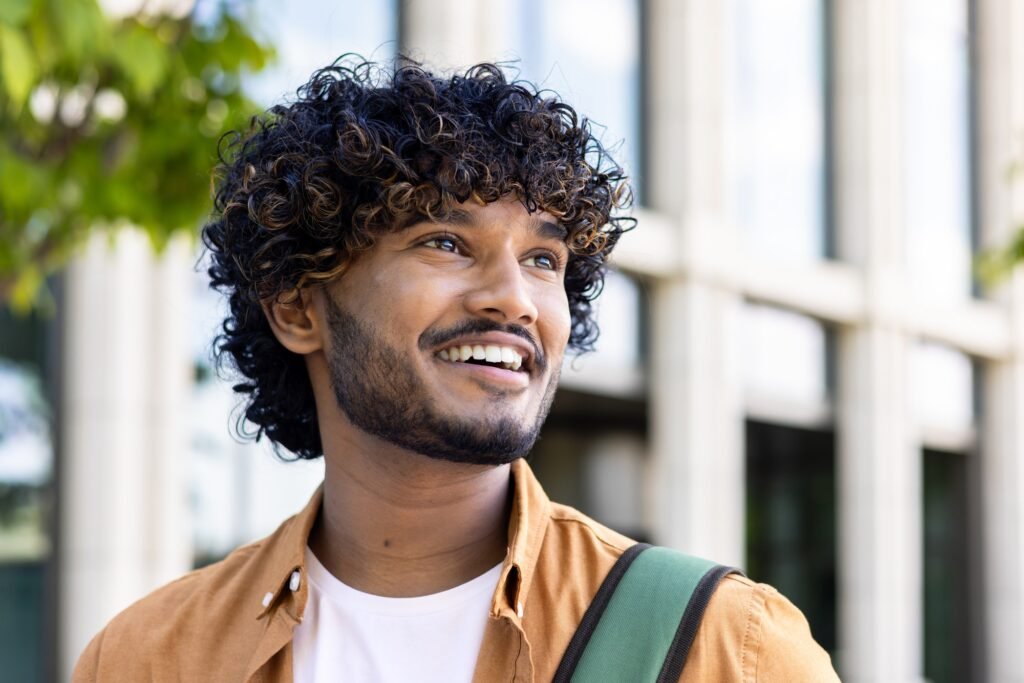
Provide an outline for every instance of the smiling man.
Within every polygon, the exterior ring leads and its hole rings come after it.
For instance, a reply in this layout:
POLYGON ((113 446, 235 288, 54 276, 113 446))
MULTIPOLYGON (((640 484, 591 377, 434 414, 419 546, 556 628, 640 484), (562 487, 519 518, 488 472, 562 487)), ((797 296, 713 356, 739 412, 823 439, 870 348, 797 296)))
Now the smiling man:
POLYGON ((827 655, 814 643, 801 613, 775 591, 736 574, 713 574, 691 632, 675 623, 689 603, 667 575, 631 600, 603 587, 606 578, 636 576, 623 562, 655 554, 569 508, 549 501, 525 462, 552 403, 565 350, 587 351, 598 336, 590 305, 600 291, 606 259, 631 220, 620 215, 630 198, 623 174, 570 106, 485 64, 445 79, 408 64, 389 72, 368 64, 343 62, 316 73, 292 104, 276 107, 227 148, 217 187, 216 214, 204 230, 213 285, 228 294, 230 309, 217 350, 243 379, 234 388, 245 397, 245 418, 278 446, 301 458, 326 458, 326 480, 305 509, 269 536, 159 590, 116 617, 89 645, 76 668, 75 680, 298 681, 568 681, 569 661, 584 666, 573 680, 640 680, 627 667, 652 665, 662 681, 835 681, 827 655), (587 636, 602 637, 586 619, 611 595, 609 605, 641 606, 641 620, 628 630, 600 622, 616 641, 646 633, 646 619, 667 605, 675 621, 654 663, 640 661, 649 636, 596 674, 585 674, 587 636))

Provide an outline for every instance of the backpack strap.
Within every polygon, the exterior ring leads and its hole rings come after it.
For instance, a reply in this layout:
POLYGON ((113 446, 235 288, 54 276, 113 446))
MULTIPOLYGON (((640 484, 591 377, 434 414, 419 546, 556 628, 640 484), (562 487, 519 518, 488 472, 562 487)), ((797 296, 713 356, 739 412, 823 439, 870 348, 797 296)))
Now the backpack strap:
POLYGON ((589 681, 672 682, 678 681, 705 609, 721 578, 737 570, 666 548, 637 543, 627 550, 612 567, 587 610, 563 657, 553 679, 557 683, 581 683, 589 681))

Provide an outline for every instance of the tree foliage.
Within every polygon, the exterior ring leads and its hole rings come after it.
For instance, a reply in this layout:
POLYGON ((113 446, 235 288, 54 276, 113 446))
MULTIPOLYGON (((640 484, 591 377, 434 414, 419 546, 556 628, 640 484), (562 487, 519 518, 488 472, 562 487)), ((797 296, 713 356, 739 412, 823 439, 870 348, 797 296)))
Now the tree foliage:
POLYGON ((273 54, 223 5, 199 22, 193 14, 181 17, 140 12, 124 17, 107 17, 95 0, 0 0, 0 300, 23 310, 35 302, 45 277, 63 264, 90 232, 132 224, 145 230, 159 249, 175 231, 193 231, 209 208, 210 170, 216 159, 216 140, 226 131, 243 126, 255 107, 243 94, 239 85, 243 73, 261 70, 273 54))

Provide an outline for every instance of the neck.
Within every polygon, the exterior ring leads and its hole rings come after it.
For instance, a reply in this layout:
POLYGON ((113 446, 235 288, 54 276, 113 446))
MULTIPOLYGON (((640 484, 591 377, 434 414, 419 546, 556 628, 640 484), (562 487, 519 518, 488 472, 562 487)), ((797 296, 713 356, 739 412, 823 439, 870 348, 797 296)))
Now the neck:
POLYGON ((510 495, 510 466, 493 467, 446 462, 403 451, 366 435, 337 442, 333 449, 325 442, 326 473, 323 508, 308 542, 316 557, 329 571, 351 587, 372 594, 395 597, 411 597, 439 592, 466 582, 500 563, 506 554, 510 495))

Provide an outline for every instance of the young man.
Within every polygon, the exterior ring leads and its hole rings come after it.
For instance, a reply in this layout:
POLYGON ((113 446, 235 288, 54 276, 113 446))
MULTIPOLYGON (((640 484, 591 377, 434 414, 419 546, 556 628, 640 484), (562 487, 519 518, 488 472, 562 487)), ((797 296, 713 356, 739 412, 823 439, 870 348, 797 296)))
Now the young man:
MULTIPOLYGON (((624 176, 571 107, 525 83, 510 83, 496 66, 484 64, 447 79, 406 64, 388 73, 369 64, 342 63, 316 73, 293 104, 276 107, 230 148, 218 186, 215 219, 204 228, 214 286, 228 293, 231 308, 217 350, 245 379, 234 388, 247 397, 245 417, 266 437, 301 458, 326 457, 326 480, 305 509, 270 536, 153 593, 115 618, 89 645, 76 669, 75 680, 297 681, 551 681, 578 625, 608 572, 633 542, 566 507, 549 502, 525 462, 552 402, 565 349, 589 349, 598 334, 590 314, 608 255, 631 221, 617 215, 630 201, 624 176)), ((680 681, 835 681, 827 654, 814 642, 800 611, 768 587, 731 574, 714 590, 680 681)))

